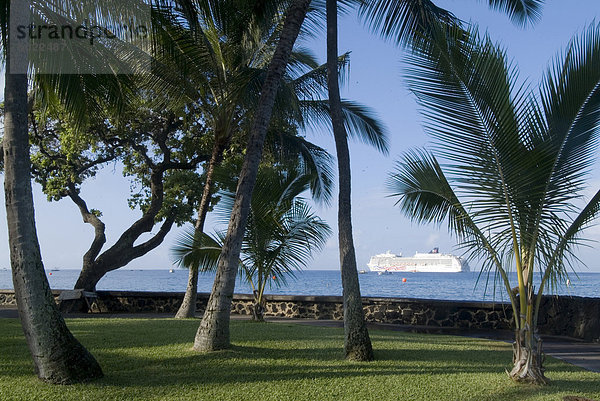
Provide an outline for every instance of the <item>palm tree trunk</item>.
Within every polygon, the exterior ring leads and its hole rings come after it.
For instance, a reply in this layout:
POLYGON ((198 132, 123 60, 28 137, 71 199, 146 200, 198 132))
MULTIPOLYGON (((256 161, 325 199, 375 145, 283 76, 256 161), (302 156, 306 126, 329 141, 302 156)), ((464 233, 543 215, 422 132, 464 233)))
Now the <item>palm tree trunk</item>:
MULTIPOLYGON (((51 383, 64 384, 85 381, 102 377, 102 371, 96 360, 71 334, 58 310, 45 275, 35 225, 30 169, 28 127, 27 78, 27 57, 21 60, 23 64, 14 62, 9 45, 5 79, 5 134, 4 138, 5 196, 13 283, 20 317, 26 341, 33 358, 36 373, 40 379, 51 383)), ((11 23, 28 21, 29 13, 29 1, 12 1, 11 6, 11 23)), ((18 48, 22 55, 27 53, 27 43, 18 48)), ((16 36, 10 35, 9 40, 16 36)))
POLYGON ((529 293, 526 297, 519 293, 519 297, 526 298, 526 312, 521 314, 526 315, 526 321, 515 333, 515 341, 513 344, 513 368, 509 374, 512 380, 516 382, 536 384, 547 384, 550 380, 545 377, 543 365, 544 357, 542 350, 542 341, 539 337, 536 331, 537 323, 533 318, 533 310, 534 304, 532 283, 529 283, 528 287, 529 293))
MULTIPOLYGON (((216 137, 213 147, 210 161, 209 162, 206 179, 200 204, 198 210, 198 218, 195 227, 195 235, 199 234, 203 232, 206 218, 212 197, 213 179, 215 169, 222 159, 223 146, 216 137)), ((183 301, 174 318, 194 318, 196 309, 199 269, 189 268, 188 281, 183 301)))
POLYGON ((327 0, 327 60, 329 103, 338 162, 339 187, 338 214, 339 244, 344 307, 345 354, 347 359, 363 361, 369 361, 374 359, 371 342, 365 322, 359 283, 352 232, 351 211, 351 177, 349 152, 341 105, 338 80, 337 17, 337 0, 327 0))
POLYGON ((260 267, 256 269, 257 273, 257 289, 253 293, 254 298, 253 302, 254 302, 252 311, 253 313, 253 320, 261 322, 264 322, 264 313, 265 309, 264 292, 266 285, 267 281, 270 276, 265 274, 263 269, 264 268, 260 267))
POLYGON ((224 242, 211 295, 209 299, 205 313, 195 338, 194 349, 200 351, 211 351, 228 348, 230 344, 229 324, 232 298, 234 289, 242 240, 249 212, 251 198, 262 153, 264 142, 280 80, 284 74, 289 57, 309 7, 311 0, 294 0, 287 11, 283 28, 272 60, 269 66, 256 112, 236 193, 236 197, 228 228, 228 232, 224 242))

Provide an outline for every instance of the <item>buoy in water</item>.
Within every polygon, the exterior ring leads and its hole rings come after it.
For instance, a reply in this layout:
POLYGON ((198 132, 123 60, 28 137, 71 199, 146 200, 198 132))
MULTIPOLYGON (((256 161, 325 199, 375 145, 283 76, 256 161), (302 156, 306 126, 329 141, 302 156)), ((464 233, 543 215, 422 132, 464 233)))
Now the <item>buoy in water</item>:
POLYGON ((49 275, 52 275, 52 272, 50 272, 49 275))
POLYGON ((276 278, 276 276, 272 276, 272 279, 275 280, 276 278))
POLYGON ((408 279, 404 278, 403 277, 402 282, 407 282, 407 280, 408 279))

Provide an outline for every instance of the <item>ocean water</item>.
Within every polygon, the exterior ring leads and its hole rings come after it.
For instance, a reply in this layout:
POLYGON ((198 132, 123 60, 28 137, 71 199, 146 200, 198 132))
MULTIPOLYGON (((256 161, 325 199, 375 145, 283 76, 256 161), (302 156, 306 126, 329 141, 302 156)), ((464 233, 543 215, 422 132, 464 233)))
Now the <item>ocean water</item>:
MULTIPOLYGON (((394 297, 436 299, 443 300, 506 301, 508 297, 504 293, 504 287, 499 285, 494 288, 493 276, 488 282, 486 287, 486 278, 475 272, 465 273, 397 273, 380 276, 372 272, 359 275, 362 295, 372 297, 394 297)), ((187 284, 188 270, 176 269, 171 273, 167 270, 136 270, 120 269, 109 273, 98 283, 97 290, 149 291, 184 292, 187 284)), ((287 284, 278 287, 273 285, 265 291, 269 294, 306 295, 342 295, 341 279, 339 271, 329 270, 307 270, 296 273, 296 278, 287 278, 287 284)), ((570 276, 570 286, 563 282, 553 291, 545 291, 554 294, 600 298, 600 273, 581 273, 570 276)), ((52 289, 72 289, 80 270, 59 270, 46 272, 50 284, 52 289)), ((214 274, 203 274, 199 280, 199 292, 210 292, 214 279, 214 274)), ((0 289, 13 289, 10 270, 0 270, 0 289)), ((236 286, 236 293, 252 293, 249 285, 238 279, 236 286)))

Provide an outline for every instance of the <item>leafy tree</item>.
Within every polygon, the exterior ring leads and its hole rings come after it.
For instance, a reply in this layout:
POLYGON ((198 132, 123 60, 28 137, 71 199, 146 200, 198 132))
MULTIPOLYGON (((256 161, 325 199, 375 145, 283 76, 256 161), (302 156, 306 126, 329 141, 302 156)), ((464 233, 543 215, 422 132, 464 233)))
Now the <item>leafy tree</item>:
POLYGON ((410 58, 407 79, 423 110, 427 130, 436 142, 433 152, 419 150, 408 153, 398 163, 397 170, 391 177, 391 188, 401 210, 415 222, 440 224, 445 221, 469 256, 484 260, 483 271, 495 271, 505 288, 512 306, 516 332, 513 355, 514 365, 509 377, 520 382, 545 383, 541 342, 537 334, 537 322, 540 303, 544 291, 566 275, 576 246, 582 242, 582 230, 589 226, 600 210, 600 190, 584 203, 586 180, 595 159, 600 130, 600 26, 595 25, 570 43, 562 58, 557 58, 547 72, 536 93, 517 85, 517 70, 507 62, 505 53, 488 39, 480 40, 475 33, 437 31, 434 44, 417 47, 410 58), (509 275, 515 271, 517 279, 516 294, 509 275), (536 271, 542 281, 536 290, 533 280, 536 271))
POLYGON ((192 103, 178 111, 170 110, 158 110, 150 105, 151 101, 140 96, 138 103, 128 106, 119 119, 107 118, 96 118, 97 122, 90 121, 85 131, 78 129, 61 111, 32 117, 33 169, 35 179, 42 184, 43 189, 50 200, 71 199, 78 208, 85 223, 92 225, 95 233, 90 247, 83 257, 82 270, 74 288, 94 291, 99 280, 107 273, 123 266, 160 245, 174 224, 181 224, 191 218, 196 204, 200 178, 196 172, 199 163, 208 161, 205 140, 205 129, 192 103), (123 163, 125 176, 130 176, 138 188, 129 201, 131 207, 142 210, 142 216, 123 232, 112 246, 103 251, 106 241, 105 228, 100 210, 89 209, 79 190, 84 180, 96 174, 99 168, 115 162, 123 163), (138 243, 138 239, 162 220, 161 228, 148 240, 138 243))
MULTIPOLYGON (((253 319, 263 321, 265 305, 264 294, 267 285, 279 285, 286 282, 286 276, 294 276, 294 270, 300 270, 312 255, 312 251, 321 249, 331 232, 328 225, 312 213, 310 206, 299 196, 309 189, 312 177, 299 171, 268 167, 260 167, 250 209, 248 221, 241 248, 240 271, 252 288, 254 296, 253 319)), ((225 231, 219 232, 212 236, 190 230, 181 236, 172 250, 176 262, 188 268, 193 268, 203 271, 215 271, 225 235, 225 231)), ((221 218, 226 221, 234 201, 234 193, 225 193, 219 206, 221 218)))

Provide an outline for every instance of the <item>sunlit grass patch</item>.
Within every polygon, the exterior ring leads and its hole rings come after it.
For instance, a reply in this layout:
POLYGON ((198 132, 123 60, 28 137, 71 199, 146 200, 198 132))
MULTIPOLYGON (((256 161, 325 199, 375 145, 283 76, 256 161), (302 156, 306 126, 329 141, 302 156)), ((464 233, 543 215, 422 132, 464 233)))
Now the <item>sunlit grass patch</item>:
POLYGON ((288 323, 271 323, 231 322, 233 349, 207 354, 198 354, 191 349, 199 320, 141 319, 83 319, 66 321, 74 333, 98 359, 104 369, 105 377, 92 383, 69 386, 52 386, 39 382, 33 374, 33 367, 17 320, 3 319, 0 340, 0 400, 46 400, 165 399, 232 400, 254 399, 269 400, 553 400, 560 400, 565 395, 581 395, 600 400, 600 374, 585 371, 551 358, 547 360, 547 374, 554 382, 548 387, 532 387, 513 384, 503 371, 511 364, 510 344, 468 338, 379 331, 371 332, 377 360, 369 363, 346 362, 343 358, 343 333, 341 329, 305 326, 288 323))

